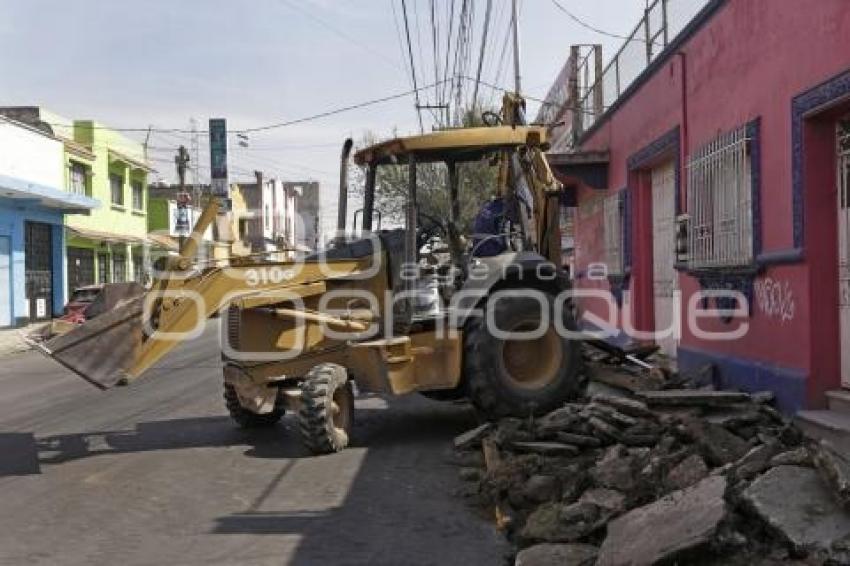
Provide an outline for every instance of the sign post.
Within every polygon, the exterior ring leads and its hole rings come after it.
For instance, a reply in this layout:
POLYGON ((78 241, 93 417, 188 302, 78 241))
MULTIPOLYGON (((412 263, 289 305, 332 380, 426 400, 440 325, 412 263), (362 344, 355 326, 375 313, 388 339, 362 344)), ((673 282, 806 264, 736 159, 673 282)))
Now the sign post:
POLYGON ((230 198, 229 191, 227 161, 227 139, 226 120, 221 118, 209 120, 210 155, 211 163, 211 192, 212 196, 224 199, 230 198))
POLYGON ((211 175, 211 198, 219 198, 220 206, 215 225, 215 236, 214 255, 216 259, 228 259, 230 252, 230 244, 234 241, 233 230, 231 226, 232 220, 230 187, 228 180, 227 157, 227 137, 226 120, 222 118, 209 119, 210 157, 211 175))

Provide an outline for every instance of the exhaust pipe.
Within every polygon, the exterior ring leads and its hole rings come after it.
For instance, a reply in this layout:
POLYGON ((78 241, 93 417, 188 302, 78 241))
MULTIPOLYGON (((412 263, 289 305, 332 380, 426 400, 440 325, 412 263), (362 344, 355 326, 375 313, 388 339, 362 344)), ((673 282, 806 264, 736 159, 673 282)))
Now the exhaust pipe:
POLYGON ((338 207, 337 237, 343 237, 345 232, 347 216, 348 176, 348 167, 350 154, 353 146, 353 139, 347 138, 344 143, 342 149, 340 163, 340 181, 338 207))

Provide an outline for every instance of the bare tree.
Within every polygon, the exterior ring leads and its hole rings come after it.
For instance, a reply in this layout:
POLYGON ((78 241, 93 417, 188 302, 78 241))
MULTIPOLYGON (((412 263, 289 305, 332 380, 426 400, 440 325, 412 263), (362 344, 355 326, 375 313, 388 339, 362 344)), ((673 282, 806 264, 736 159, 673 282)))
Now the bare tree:
MULTIPOLYGON (((475 216, 481 205, 491 197, 496 195, 498 170, 495 159, 487 157, 479 161, 458 164, 460 215, 458 228, 463 232, 469 232, 475 216)), ((408 166, 404 164, 382 166, 378 169, 375 194, 375 209, 380 211, 385 226, 403 224, 408 191, 408 166)), ((444 220, 449 218, 450 205, 447 166, 443 163, 420 163, 417 167, 417 194, 420 214, 444 220)), ((466 111, 464 115, 464 127, 475 127, 483 125, 478 112, 466 111)), ((366 172, 358 168, 353 175, 357 193, 362 196, 366 172)), ((364 148, 379 141, 373 133, 367 132, 358 145, 364 148)))

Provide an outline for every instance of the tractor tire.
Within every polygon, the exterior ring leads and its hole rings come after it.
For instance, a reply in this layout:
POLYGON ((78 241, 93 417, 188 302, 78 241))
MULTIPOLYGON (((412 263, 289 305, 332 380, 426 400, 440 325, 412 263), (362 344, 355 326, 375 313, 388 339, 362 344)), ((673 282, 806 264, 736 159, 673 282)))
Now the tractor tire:
MULTIPOLYGON (((560 336, 554 326, 554 297, 544 293, 546 303, 551 316, 549 328, 541 338, 530 340, 498 339, 487 327, 488 316, 475 317, 467 323, 464 335, 464 376, 471 401, 475 407, 490 420, 507 416, 524 417, 546 413, 583 394, 586 384, 582 363, 579 341, 560 336)), ((540 306, 535 298, 524 296, 505 296, 492 305, 487 304, 484 309, 495 309, 492 315, 498 329, 504 331, 528 331, 536 327, 540 318, 540 306)), ((575 323, 571 314, 563 312, 564 328, 575 329, 575 323)))
POLYGON ((230 384, 224 383, 224 396, 226 407, 232 419, 242 428, 261 428, 274 426, 278 423, 285 413, 285 408, 279 399, 273 411, 269 413, 261 414, 255 413, 241 406, 235 388, 230 384))
POLYGON ((300 432, 304 445, 315 454, 327 454, 341 451, 348 446, 353 423, 354 407, 354 397, 352 385, 348 380, 346 369, 340 365, 329 363, 324 363, 316 366, 309 371, 300 385, 301 395, 298 416, 300 432))

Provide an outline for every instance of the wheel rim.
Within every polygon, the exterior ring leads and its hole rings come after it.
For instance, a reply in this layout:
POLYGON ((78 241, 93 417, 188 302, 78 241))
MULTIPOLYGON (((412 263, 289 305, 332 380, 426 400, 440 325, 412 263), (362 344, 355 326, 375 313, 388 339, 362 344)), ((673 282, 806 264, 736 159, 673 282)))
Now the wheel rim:
MULTIPOLYGON (((509 339, 502 341, 500 360, 506 380, 518 388, 534 390, 543 388, 556 381, 563 359, 562 341, 554 326, 550 326, 541 337, 534 339, 509 339)), ((513 332, 527 332, 537 328, 539 320, 527 320, 519 323, 509 330, 513 332)))
POLYGON ((337 433, 347 435, 352 423, 352 394, 349 386, 343 386, 336 389, 332 395, 331 410, 331 419, 332 425, 337 433))

